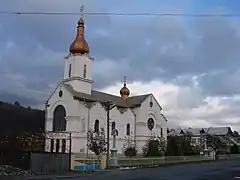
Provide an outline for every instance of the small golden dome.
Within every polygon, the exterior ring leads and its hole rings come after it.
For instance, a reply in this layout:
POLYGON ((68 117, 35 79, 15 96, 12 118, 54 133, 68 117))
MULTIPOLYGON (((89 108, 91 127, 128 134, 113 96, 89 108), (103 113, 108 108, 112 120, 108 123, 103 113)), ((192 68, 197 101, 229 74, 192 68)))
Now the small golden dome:
POLYGON ((120 93, 121 96, 127 95, 128 97, 130 94, 130 90, 125 86, 121 88, 120 93))
POLYGON ((75 39, 70 46, 69 51, 73 54, 78 53, 82 54, 89 53, 89 48, 88 44, 85 39, 84 34, 84 21, 82 17, 81 17, 79 21, 78 22, 77 31, 77 35, 75 39))
POLYGON ((120 93, 120 94, 123 99, 127 99, 128 98, 130 94, 130 90, 126 87, 126 75, 124 78, 124 86, 121 88, 120 93))

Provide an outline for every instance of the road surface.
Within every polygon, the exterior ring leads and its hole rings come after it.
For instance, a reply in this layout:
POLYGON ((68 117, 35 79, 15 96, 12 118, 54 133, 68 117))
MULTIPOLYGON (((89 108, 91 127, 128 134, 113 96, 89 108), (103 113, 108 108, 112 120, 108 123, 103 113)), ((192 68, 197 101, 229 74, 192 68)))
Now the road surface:
MULTIPOLYGON (((63 178, 66 180, 124 180, 235 180, 240 179, 240 159, 233 160, 225 160, 216 162, 212 162, 193 164, 177 165, 165 167, 160 167, 130 170, 109 170, 109 172, 97 172, 93 174, 83 175, 79 177, 70 178, 63 178)), ((56 177, 52 179, 63 179, 61 178, 56 178, 56 177)))

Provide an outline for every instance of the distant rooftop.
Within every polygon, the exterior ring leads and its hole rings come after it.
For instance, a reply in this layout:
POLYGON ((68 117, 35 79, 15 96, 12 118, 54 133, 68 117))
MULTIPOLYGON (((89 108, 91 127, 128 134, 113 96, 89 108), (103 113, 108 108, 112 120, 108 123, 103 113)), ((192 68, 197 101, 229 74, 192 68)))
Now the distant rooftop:
POLYGON ((182 128, 174 129, 170 129, 168 134, 171 135, 179 135, 184 133, 189 134, 193 136, 200 136, 200 131, 204 130, 205 133, 218 136, 228 135, 232 135, 233 133, 230 127, 210 127, 208 128, 194 128, 180 129, 182 128))

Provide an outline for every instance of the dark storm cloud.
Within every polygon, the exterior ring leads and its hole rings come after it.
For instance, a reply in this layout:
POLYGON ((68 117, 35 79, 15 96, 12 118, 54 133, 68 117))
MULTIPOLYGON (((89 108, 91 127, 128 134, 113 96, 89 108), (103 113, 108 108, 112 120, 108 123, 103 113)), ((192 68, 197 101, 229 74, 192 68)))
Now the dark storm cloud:
POLYGON ((38 105, 38 104, 43 102, 39 101, 39 99, 27 98, 20 95, 18 95, 10 93, 4 92, 0 92, 0 101, 5 102, 12 104, 14 104, 15 100, 16 101, 20 102, 20 104, 25 106, 25 105, 29 106, 30 105, 38 105))
MULTIPOLYGON (((238 72, 240 52, 238 48, 240 44, 240 40, 236 30, 231 27, 231 19, 221 19, 211 18, 195 19, 195 22, 185 23, 186 18, 168 17, 133 17, 127 22, 118 20, 107 16, 85 16, 87 40, 91 49, 91 54, 95 57, 94 66, 94 87, 99 88, 112 84, 122 79, 126 75, 129 81, 139 80, 146 82, 155 79, 160 79, 166 82, 173 82, 177 84, 190 84, 191 76, 206 74, 198 80, 205 93, 213 95, 220 94, 238 94, 240 90, 237 86, 238 80, 234 75, 238 72), (221 73, 212 73, 221 71, 221 73)), ((56 84, 62 76, 64 56, 67 55, 69 46, 76 33, 76 26, 77 16, 34 16, 23 15, 19 16, 0 16, 0 46, 4 48, 0 48, 0 75, 5 78, 0 80, 2 84, 6 84, 5 89, 11 87, 19 87, 19 82, 10 81, 9 77, 21 77, 23 88, 38 90, 43 91, 51 84, 56 84), (18 86, 14 86, 15 82, 18 86)), ((10 0, 5 2, 1 2, 1 6, 6 10, 18 11, 47 12, 79 12, 80 3, 84 3, 87 11, 102 12, 106 10, 100 6, 98 1, 72 1, 68 3, 61 1, 54 0, 33 2, 29 0, 23 2, 10 0)))

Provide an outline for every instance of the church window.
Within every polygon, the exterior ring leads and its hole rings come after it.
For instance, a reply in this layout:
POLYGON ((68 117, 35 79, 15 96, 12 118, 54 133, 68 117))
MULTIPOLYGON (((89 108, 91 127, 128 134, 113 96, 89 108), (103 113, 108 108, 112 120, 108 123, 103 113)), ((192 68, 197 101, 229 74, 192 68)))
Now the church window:
POLYGON ((69 68, 69 77, 71 77, 71 73, 72 67, 70 63, 69 68))
POLYGON ((154 123, 155 124, 153 119, 151 118, 149 118, 147 122, 148 129, 151 131, 152 131, 154 127, 154 123))
POLYGON ((162 127, 160 131, 161 131, 160 134, 161 132, 161 137, 163 137, 163 129, 162 127))
POLYGON ((61 89, 59 92, 59 97, 62 97, 63 93, 63 91, 61 89))
POLYGON ((126 127, 126 134, 129 135, 130 135, 130 124, 128 123, 126 127))
POLYGON ((150 107, 153 107, 153 103, 152 100, 149 104, 150 107))
POLYGON ((99 132, 99 120, 95 120, 94 129, 95 132, 99 132))
POLYGON ((55 109, 53 115, 53 127, 52 131, 54 132, 61 131, 66 131, 66 123, 67 125, 66 121, 65 116, 66 118, 66 112, 65 108, 61 105, 58 105, 55 109))
POLYGON ((116 123, 114 122, 112 122, 112 132, 115 128, 116 130, 116 123))
POLYGON ((83 78, 86 78, 86 64, 84 64, 84 65, 83 78))

